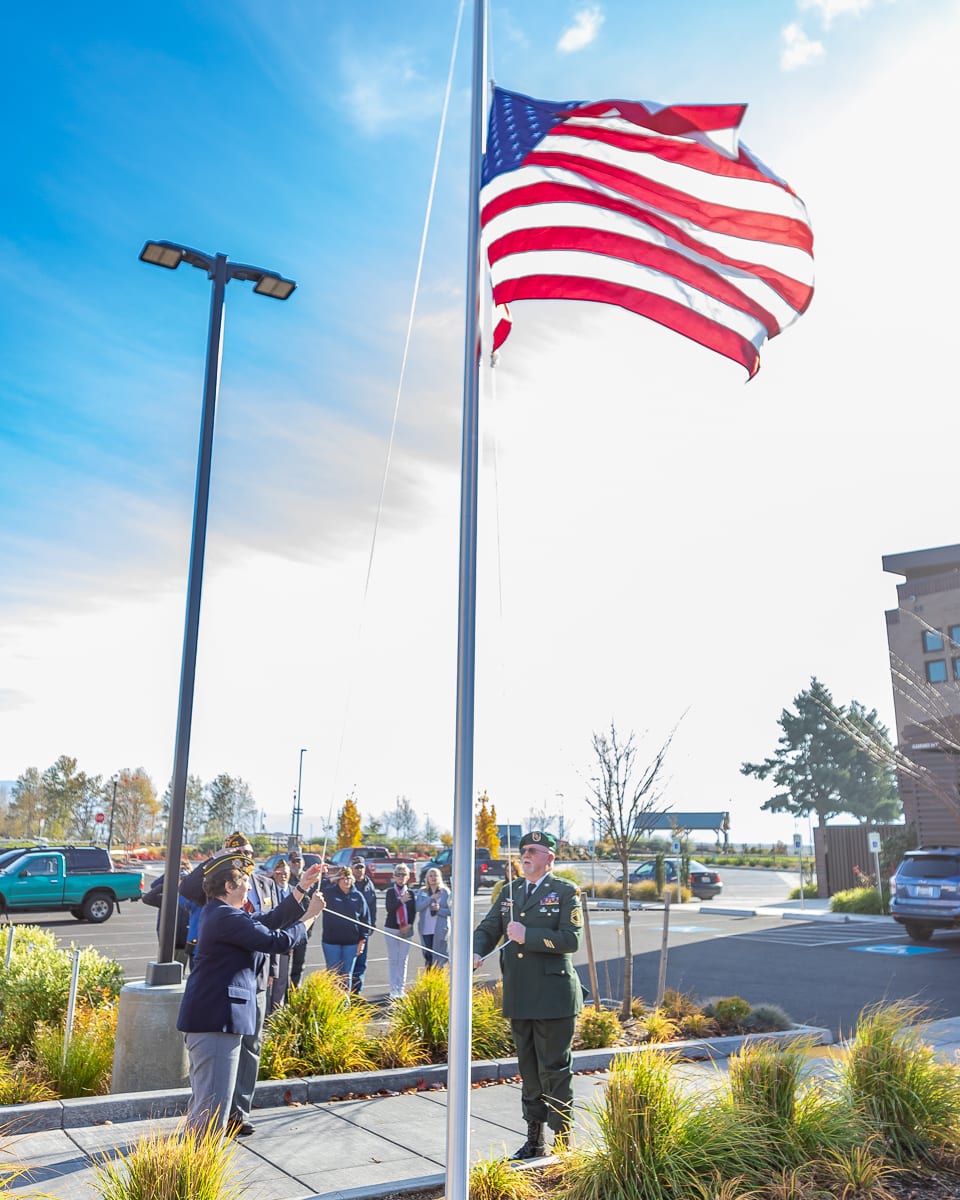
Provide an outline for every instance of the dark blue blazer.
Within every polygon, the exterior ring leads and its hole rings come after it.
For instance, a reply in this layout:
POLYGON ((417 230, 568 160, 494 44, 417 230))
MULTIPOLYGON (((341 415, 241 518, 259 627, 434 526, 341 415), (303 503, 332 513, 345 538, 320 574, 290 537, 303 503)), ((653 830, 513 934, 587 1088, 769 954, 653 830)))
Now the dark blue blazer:
POLYGON ((182 1032, 220 1032, 243 1035, 253 1034, 256 1027, 257 974, 261 970, 265 956, 287 953, 307 937, 300 902, 292 895, 271 911, 255 917, 218 899, 209 899, 200 913, 198 942, 192 970, 187 980, 176 1027, 182 1032))

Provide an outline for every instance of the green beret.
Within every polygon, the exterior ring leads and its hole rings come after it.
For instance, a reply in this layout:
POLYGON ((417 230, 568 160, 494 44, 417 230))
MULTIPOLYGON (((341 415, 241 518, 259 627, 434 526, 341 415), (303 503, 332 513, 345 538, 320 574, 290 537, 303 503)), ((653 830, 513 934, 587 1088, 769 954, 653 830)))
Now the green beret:
POLYGON ((556 853, 557 845, 556 838, 550 833, 545 831, 535 830, 526 834, 520 839, 519 846, 520 850, 529 845, 537 845, 542 846, 552 853, 556 853))

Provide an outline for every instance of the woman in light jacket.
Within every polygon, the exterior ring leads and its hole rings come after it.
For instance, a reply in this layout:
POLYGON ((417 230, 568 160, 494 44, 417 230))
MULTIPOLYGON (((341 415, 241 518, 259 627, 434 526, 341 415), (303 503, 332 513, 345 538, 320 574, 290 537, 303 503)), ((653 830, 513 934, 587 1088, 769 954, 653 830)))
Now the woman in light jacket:
POLYGON ((405 988, 409 941, 412 937, 414 921, 416 917, 415 896, 408 886, 410 874, 408 867, 402 863, 395 868, 393 882, 387 889, 384 896, 386 914, 384 927, 388 934, 385 938, 388 962, 390 999, 402 998, 405 988))
POLYGON ((418 923, 426 968, 441 967, 447 962, 448 950, 448 930, 450 915, 450 891, 443 883, 441 872, 438 868, 430 868, 426 874, 424 884, 415 895, 418 923))

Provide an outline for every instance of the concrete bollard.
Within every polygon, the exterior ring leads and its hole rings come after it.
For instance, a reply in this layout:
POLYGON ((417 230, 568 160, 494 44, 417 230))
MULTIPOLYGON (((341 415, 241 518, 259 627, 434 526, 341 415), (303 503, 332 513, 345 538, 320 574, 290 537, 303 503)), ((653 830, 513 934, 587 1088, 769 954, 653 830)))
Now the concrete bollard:
POLYGON ((124 985, 120 993, 111 1092, 122 1093, 188 1087, 188 1060, 182 1034, 175 1028, 185 984, 150 986, 142 981, 124 985))

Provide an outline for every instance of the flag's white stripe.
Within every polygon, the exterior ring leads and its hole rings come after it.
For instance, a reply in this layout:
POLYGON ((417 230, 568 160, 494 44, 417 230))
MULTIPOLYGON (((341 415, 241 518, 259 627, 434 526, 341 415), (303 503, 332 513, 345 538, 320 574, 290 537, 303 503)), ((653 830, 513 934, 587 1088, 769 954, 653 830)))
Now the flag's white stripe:
MULTIPOLYGON (((689 236, 732 259, 743 259, 767 267, 808 286, 813 284, 813 259, 806 250, 774 242, 738 237, 705 229, 696 222, 631 198, 627 198, 634 207, 663 217, 689 236)), ((507 194, 515 189, 546 182, 585 188, 601 196, 607 196, 620 200, 625 198, 616 189, 606 188, 564 169, 529 166, 504 175, 486 185, 481 192, 481 209, 493 199, 507 194), (510 181, 507 186, 494 187, 502 179, 510 181)), ((484 235, 493 223, 510 219, 517 222, 514 228, 544 224, 536 214, 547 204, 517 206, 491 219, 484 225, 484 235)), ((611 211, 572 201, 570 205, 573 215, 568 224, 591 224, 594 218, 592 214, 611 211)), ((622 221, 642 225, 642 217, 630 218, 624 214, 610 213, 622 221)))
POLYGON ((768 337, 765 326, 753 317, 673 277, 640 265, 581 251, 531 251, 505 257, 491 268, 491 278, 494 288, 502 281, 540 275, 596 279, 645 291, 671 300, 733 331, 751 343, 758 351, 768 337))
POLYGON ((598 161, 664 185, 705 201, 734 208, 773 214, 806 221, 806 215, 801 202, 777 184, 765 179, 754 180, 715 174, 706 169, 679 162, 670 162, 643 150, 632 151, 598 141, 552 132, 539 143, 534 152, 560 153, 590 161, 598 161))
MULTIPOLYGON (((649 179, 653 185, 664 185, 700 201, 736 209, 767 213, 808 223, 806 211, 801 201, 774 182, 745 180, 714 175, 685 165, 666 162, 649 153, 624 151, 601 143, 551 133, 535 148, 535 152, 563 153, 571 158, 614 166, 640 179, 649 179)), ((512 188, 515 178, 527 168, 519 167, 513 171, 504 172, 487 183, 483 189, 494 196, 512 188)), ((575 160, 568 167, 577 179, 575 160)), ((580 179, 587 186, 593 185, 593 181, 580 179)), ((534 169, 547 169, 533 164, 534 169)))
POLYGON ((798 315, 796 310, 768 284, 749 271, 719 263, 715 259, 697 252, 641 222, 633 221, 617 213, 576 204, 545 203, 532 208, 510 210, 495 217, 484 227, 483 242, 486 249, 507 233, 530 229, 568 227, 589 230, 600 230, 628 237, 632 240, 666 248, 675 251, 687 259, 715 272, 772 314, 782 328, 794 321, 798 315))

